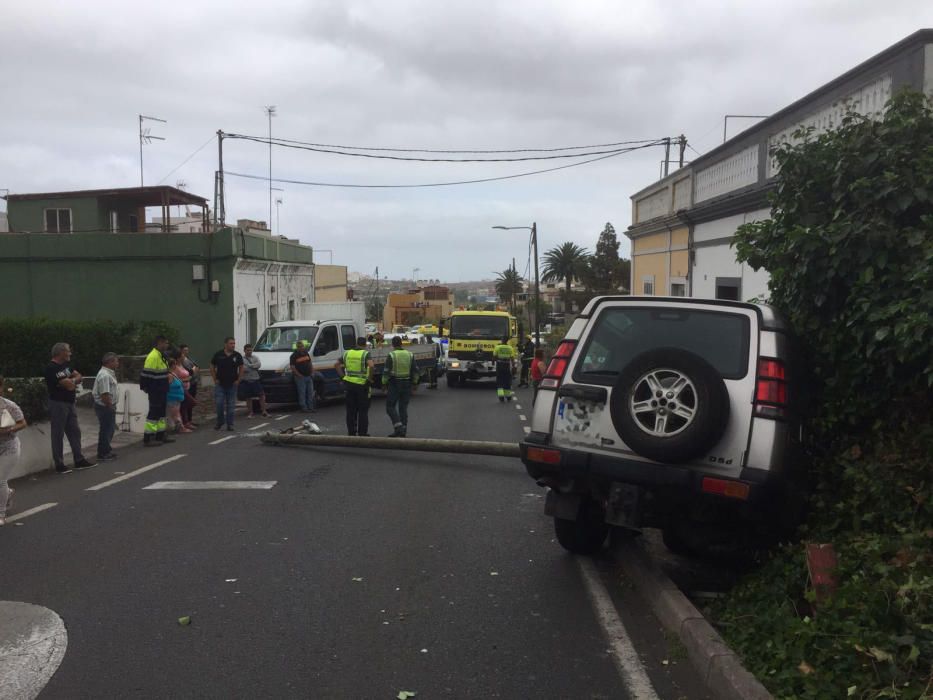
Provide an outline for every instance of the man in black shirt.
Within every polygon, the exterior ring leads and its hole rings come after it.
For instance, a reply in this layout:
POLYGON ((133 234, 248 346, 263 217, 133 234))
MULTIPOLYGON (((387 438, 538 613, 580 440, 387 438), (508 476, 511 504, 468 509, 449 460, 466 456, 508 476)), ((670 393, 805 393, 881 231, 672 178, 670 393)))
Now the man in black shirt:
POLYGON ((82 375, 70 367, 72 351, 68 343, 60 342, 54 345, 51 351, 51 360, 44 373, 49 395, 49 411, 51 426, 51 443, 53 460, 56 472, 62 474, 72 472, 71 468, 65 467, 63 453, 63 438, 67 437, 75 462, 75 469, 85 469, 96 465, 84 457, 81 448, 81 434, 75 410, 76 390, 82 379, 82 375))
POLYGON ((211 374, 215 384, 214 393, 216 409, 216 417, 215 430, 221 430, 226 422, 227 431, 234 431, 234 414, 237 389, 244 370, 244 359, 235 349, 235 339, 227 336, 223 348, 214 355, 211 361, 211 374))
POLYGON ((299 406, 303 412, 314 412, 313 362, 309 353, 305 348, 303 341, 299 340, 296 345, 296 350, 291 354, 289 362, 296 388, 299 406))
POLYGON ((525 343, 522 348, 521 355, 521 371, 519 387, 525 387, 529 386, 528 382, 529 376, 529 371, 533 360, 536 347, 534 342, 531 337, 527 337, 525 343))

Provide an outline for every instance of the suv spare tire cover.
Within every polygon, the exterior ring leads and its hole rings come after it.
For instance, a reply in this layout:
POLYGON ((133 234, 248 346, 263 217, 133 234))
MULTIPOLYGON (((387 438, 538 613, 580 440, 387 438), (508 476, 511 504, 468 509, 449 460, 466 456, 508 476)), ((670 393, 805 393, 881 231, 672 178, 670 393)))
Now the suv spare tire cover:
POLYGON ((624 442, 636 453, 656 461, 675 463, 684 462, 706 454, 722 437, 729 419, 729 396, 724 382, 718 371, 707 361, 695 354, 679 348, 668 347, 650 350, 635 357, 621 372, 614 387, 610 401, 610 413, 614 427, 624 442))

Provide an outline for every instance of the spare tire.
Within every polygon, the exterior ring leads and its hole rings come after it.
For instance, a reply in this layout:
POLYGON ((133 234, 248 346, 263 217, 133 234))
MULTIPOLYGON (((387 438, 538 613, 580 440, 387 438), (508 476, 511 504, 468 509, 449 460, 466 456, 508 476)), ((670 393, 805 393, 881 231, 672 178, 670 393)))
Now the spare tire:
POLYGON ((729 419, 729 396, 724 382, 718 371, 704 359, 683 349, 667 347, 651 350, 638 355, 622 370, 614 387, 610 401, 610 413, 614 427, 624 442, 636 453, 656 461, 674 463, 684 462, 706 454, 722 437, 729 419))

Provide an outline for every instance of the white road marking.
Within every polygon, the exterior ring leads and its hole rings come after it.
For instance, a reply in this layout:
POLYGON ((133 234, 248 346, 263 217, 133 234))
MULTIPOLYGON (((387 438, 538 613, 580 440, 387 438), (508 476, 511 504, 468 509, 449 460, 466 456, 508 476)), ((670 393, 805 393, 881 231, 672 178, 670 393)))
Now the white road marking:
POLYGON ((256 430, 265 427, 269 425, 268 421, 267 423, 263 423, 259 425, 253 427, 253 430, 256 430))
POLYGON ((290 417, 288 414, 277 417, 275 420, 282 420, 290 417))
POLYGON ((526 421, 527 419, 525 415, 521 414, 520 413, 519 418, 522 421, 526 421))
POLYGON ((246 489, 271 489, 276 485, 277 481, 159 481, 143 488, 143 490, 200 490, 237 489, 241 490, 246 489))
POLYGON ((180 459, 186 456, 184 453, 175 455, 139 469, 132 471, 108 481, 93 486, 86 489, 88 491, 97 491, 115 484, 129 479, 154 469, 163 465, 180 459))
POLYGON ((526 434, 530 434, 531 430, 530 426, 523 426, 523 429, 526 434))
POLYGON ((590 559, 577 556, 576 560, 580 567, 585 585, 597 617, 610 643, 610 653, 615 664, 631 697, 635 700, 659 700, 635 648, 595 567, 590 559))
POLYGON ((56 671, 64 657, 67 647, 67 634, 65 626, 60 616, 48 608, 20 602, 0 601, 0 619, 4 620, 4 637, 0 642, 0 691, 5 698, 36 698, 56 671))
POLYGON ((227 436, 210 442, 207 444, 211 445, 215 445, 234 438, 237 436, 235 435, 230 435, 232 436, 227 436))
POLYGON ((58 504, 49 502, 29 509, 7 517, 6 519, 8 523, 16 521, 30 516, 49 509, 57 505, 58 504))
POLYGON ((515 408, 518 410, 521 410, 521 405, 517 404, 515 404, 515 408))

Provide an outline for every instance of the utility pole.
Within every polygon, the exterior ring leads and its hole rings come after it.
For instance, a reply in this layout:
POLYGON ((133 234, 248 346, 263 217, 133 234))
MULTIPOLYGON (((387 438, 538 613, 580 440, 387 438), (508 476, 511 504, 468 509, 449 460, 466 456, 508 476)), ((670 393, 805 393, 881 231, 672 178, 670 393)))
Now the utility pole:
POLYGON ((276 115, 276 105, 269 105, 264 108, 268 117, 269 149, 269 226, 271 230, 272 222, 273 191, 272 184, 272 117, 276 115))
POLYGON ((140 159, 140 187, 144 187, 143 154, 143 143, 151 143, 152 140, 166 140, 165 138, 151 135, 149 127, 144 129, 143 124, 144 120, 154 121, 167 124, 167 120, 162 119, 139 114, 139 137, 140 159))
POLYGON ((686 138, 683 134, 678 137, 679 145, 679 168, 683 168, 684 162, 685 151, 687 144, 686 138))
POLYGON ((215 181, 215 199, 214 222, 214 230, 217 230, 225 224, 224 183, 223 156, 223 134, 222 130, 217 130, 218 142, 218 169, 215 181))
POLYGON ((536 228, 536 222, 533 222, 531 231, 534 262, 534 294, 535 304, 534 313, 535 335, 535 341, 536 347, 540 347, 540 321, 539 317, 540 311, 539 273, 538 250, 538 246, 536 228))
POLYGON ((512 280, 510 280, 510 311, 514 316, 516 304, 516 294, 515 289, 512 283, 517 274, 516 263, 514 256, 512 259, 512 280))
POLYGON ((664 140, 665 144, 664 175, 665 178, 669 173, 670 154, 671 142, 671 138, 667 136, 664 140))

